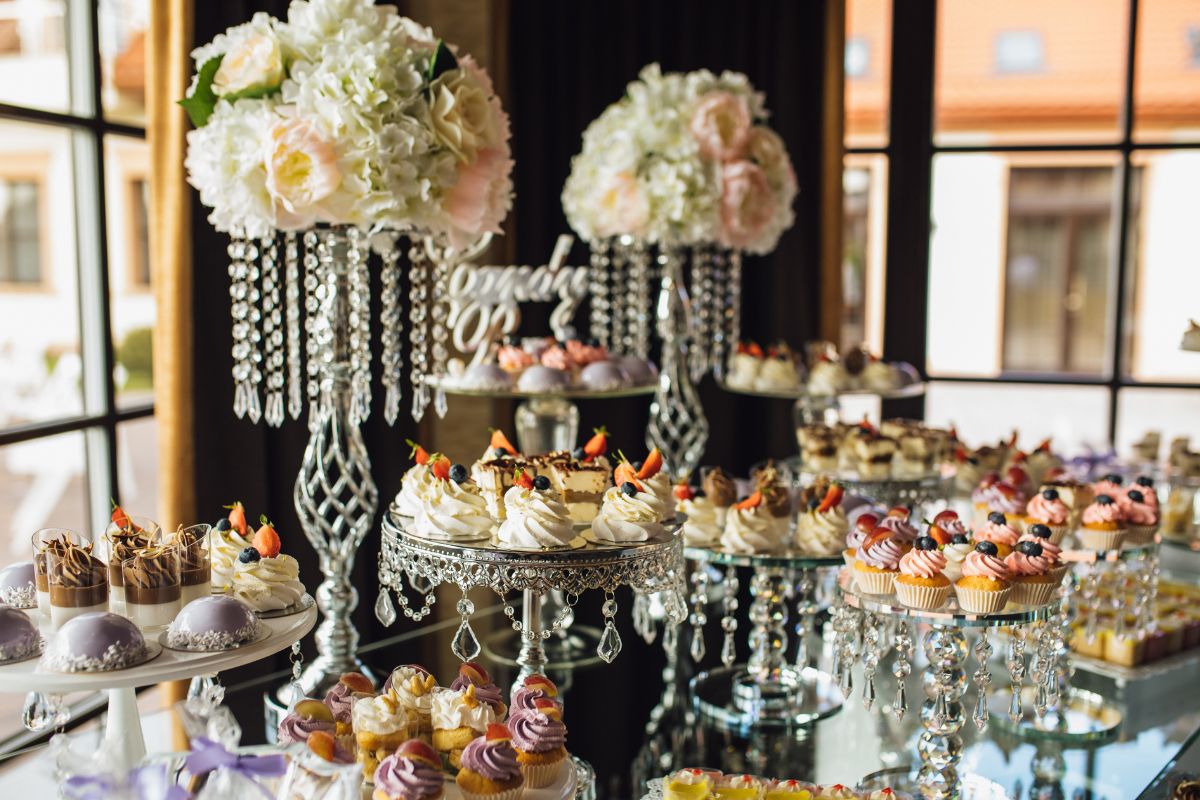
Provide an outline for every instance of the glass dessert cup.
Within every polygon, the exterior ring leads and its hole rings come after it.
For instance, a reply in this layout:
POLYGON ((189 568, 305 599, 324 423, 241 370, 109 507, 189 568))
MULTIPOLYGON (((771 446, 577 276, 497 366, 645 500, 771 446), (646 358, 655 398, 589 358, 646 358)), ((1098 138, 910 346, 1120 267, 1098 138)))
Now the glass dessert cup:
POLYGON ((34 533, 31 539, 32 544, 37 606, 38 611, 46 616, 50 616, 50 595, 48 574, 47 553, 56 543, 71 542, 77 545, 81 544, 80 536, 73 530, 62 528, 45 528, 34 533))
POLYGON ((110 591, 110 611, 124 615, 126 611, 125 587, 122 571, 122 565, 137 549, 161 543, 161 528, 156 522, 144 517, 127 515, 130 525, 123 527, 111 522, 105 531, 102 541, 104 558, 108 566, 110 591))
POLYGON ((181 608, 180 558, 177 547, 167 544, 161 544, 139 549, 121 564, 124 581, 126 616, 143 630, 164 628, 170 624, 181 608))
POLYGON ((73 538, 62 539, 51 543, 45 554, 47 567, 51 622, 55 629, 77 616, 87 613, 108 611, 109 592, 108 571, 103 561, 93 554, 93 541, 83 534, 73 534, 73 538))
POLYGON ((188 527, 182 527, 175 531, 166 535, 165 540, 167 544, 175 547, 178 555, 180 571, 180 607, 185 606, 194 600, 208 596, 212 593, 211 570, 211 526, 207 524, 196 524, 188 527))

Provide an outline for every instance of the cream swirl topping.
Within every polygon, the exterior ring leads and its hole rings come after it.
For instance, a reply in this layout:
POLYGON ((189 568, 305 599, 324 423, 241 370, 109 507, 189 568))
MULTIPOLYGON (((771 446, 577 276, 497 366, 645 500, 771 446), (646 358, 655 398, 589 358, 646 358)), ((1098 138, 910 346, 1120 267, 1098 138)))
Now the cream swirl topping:
POLYGON ((665 470, 661 470, 651 477, 640 480, 646 491, 656 496, 662 503, 664 510, 658 519, 662 520, 674 517, 676 502, 673 491, 673 486, 665 470))
POLYGON ((291 556, 282 554, 272 558, 265 558, 249 563, 237 561, 232 586, 233 595, 256 611, 267 611, 283 609, 295 605, 304 594, 304 587, 298 578, 298 562, 291 556))
POLYGON ((977 541, 987 541, 998 544, 1003 544, 1009 547, 1015 547, 1019 540, 1019 533, 1007 524, 1000 525, 990 520, 974 534, 977 541))
POLYGON ((459 483, 435 478, 433 483, 422 500, 416 519, 416 531, 419 536, 452 540, 473 539, 483 537, 490 533, 495 524, 487 509, 486 501, 477 485, 468 480, 459 483))
POLYGON ((897 570, 901 559, 905 551, 903 545, 893 537, 889 537, 870 544, 866 543, 858 549, 857 559, 867 565, 878 569, 897 570))
POLYGON ((943 549, 942 554, 948 563, 953 563, 960 566, 973 549, 972 545, 968 543, 952 543, 947 545, 943 549))
POLYGON ((396 700, 389 694, 372 697, 363 696, 354 700, 351 712, 353 728, 357 731, 385 735, 397 733, 407 729, 407 715, 396 700))
POLYGON ((728 510, 717 506, 705 495, 679 501, 678 508, 686 517, 682 530, 685 542, 694 546, 708 546, 719 542, 728 510))
POLYGON ((401 489, 396 498, 397 512, 402 515, 412 517, 417 516, 425 496, 436 479, 427 465, 414 465, 403 476, 401 482, 401 489))
POLYGON ((251 541, 232 528, 226 531, 213 530, 211 534, 211 581, 213 586, 217 588, 224 588, 231 585, 238 561, 238 557, 242 551, 251 546, 251 541))
POLYGON ((402 707, 416 711, 423 715, 431 715, 433 695, 438 688, 432 676, 422 670, 409 666, 399 666, 392 672, 390 690, 402 707))
POLYGON ((823 512, 816 509, 810 509, 801 515, 797 526, 796 537, 797 548, 802 552, 818 555, 835 554, 841 551, 849 527, 845 513, 840 504, 823 512))
POLYGON ((975 550, 969 553, 962 566, 962 573, 964 577, 982 577, 1000 581, 1006 581, 1011 580, 1012 574, 1005 562, 996 556, 975 550))
POLYGON ((1005 560, 1006 565, 1014 575, 1021 576, 1045 575, 1053 566, 1053 561, 1044 554, 1034 556, 1018 551, 1014 551, 1005 560))
POLYGON ((1082 515, 1082 522, 1086 525, 1109 525, 1115 527, 1125 522, 1124 514, 1116 502, 1104 504, 1095 501, 1085 509, 1082 515))
POLYGON ((560 500, 545 492, 513 486, 505 494, 506 519, 499 528, 498 539, 504 545, 528 548, 539 547, 548 548, 566 546, 574 537, 574 528, 568 509, 560 500))
POLYGON ((1035 542, 1041 545, 1043 551, 1043 555, 1055 563, 1061 561, 1061 556, 1062 550, 1060 546, 1051 542, 1049 538, 1041 539, 1027 532, 1020 537, 1019 543, 1028 541, 1035 542))
POLYGON ((492 706, 474 697, 474 692, 469 690, 459 691, 442 687, 433 693, 432 704, 432 724, 435 729, 452 730, 462 727, 468 727, 481 733, 486 733, 488 724, 497 722, 497 715, 492 706))
POLYGON ((899 564, 899 571, 905 575, 926 578, 932 578, 941 573, 947 564, 947 559, 942 553, 936 550, 921 550, 913 549, 904 554, 901 558, 899 564))
POLYGON ((727 514, 726 524, 720 540, 722 548, 730 552, 742 554, 764 554, 776 552, 781 549, 787 526, 787 518, 779 518, 771 516, 764 505, 750 508, 742 508, 732 507, 727 514))
POLYGON ((1056 526, 1066 524, 1070 513, 1069 507, 1059 498, 1048 500, 1040 493, 1029 500, 1026 510, 1026 516, 1043 523, 1056 526))
POLYGON ((665 516, 665 509, 661 499, 648 491, 639 491, 632 495, 627 494, 617 487, 610 487, 605 493, 601 507, 592 525, 593 534, 599 539, 612 542, 626 542, 647 541, 666 537, 668 531, 660 522, 665 516))

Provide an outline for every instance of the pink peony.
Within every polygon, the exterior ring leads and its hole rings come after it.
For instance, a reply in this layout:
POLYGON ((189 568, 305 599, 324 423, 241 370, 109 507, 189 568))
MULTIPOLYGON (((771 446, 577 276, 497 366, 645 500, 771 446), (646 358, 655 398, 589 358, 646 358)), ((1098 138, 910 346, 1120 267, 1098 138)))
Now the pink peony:
POLYGON ((749 110, 743 98, 723 91, 713 91, 703 96, 692 115, 689 128, 698 143, 701 151, 706 157, 722 162, 741 158, 751 123, 749 110))
POLYGON ((722 193, 720 206, 721 220, 719 240, 722 245, 736 249, 748 249, 771 222, 775 213, 776 201, 764 172, 756 165, 747 161, 737 161, 723 165, 721 171, 722 193))
POLYGON ((283 230, 307 227, 317 220, 327 219, 320 204, 339 187, 342 179, 333 145, 312 122, 304 119, 286 119, 275 124, 269 132, 265 157, 266 188, 275 205, 276 225, 283 230))
POLYGON ((594 211, 596 215, 596 235, 602 237, 626 234, 636 235, 640 234, 649 217, 649 209, 647 200, 633 173, 626 171, 611 174, 597 183, 594 204, 594 211))
POLYGON ((456 181, 444 198, 442 206, 451 228, 447 231, 452 247, 463 249, 484 233, 501 233, 500 225, 511 205, 512 193, 511 174, 513 163, 506 148, 494 147, 480 150, 473 162, 460 164, 456 181))

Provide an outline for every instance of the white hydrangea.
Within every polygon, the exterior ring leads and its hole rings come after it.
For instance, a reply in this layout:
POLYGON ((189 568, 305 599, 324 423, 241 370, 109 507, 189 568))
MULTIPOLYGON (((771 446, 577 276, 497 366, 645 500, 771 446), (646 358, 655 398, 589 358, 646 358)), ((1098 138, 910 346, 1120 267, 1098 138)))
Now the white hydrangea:
POLYGON ((573 229, 588 242, 624 233, 649 242, 684 246, 714 242, 755 253, 769 252, 793 221, 792 203, 797 189, 791 163, 777 135, 764 125, 767 113, 763 96, 754 91, 745 75, 726 71, 718 76, 704 69, 689 73, 663 73, 656 63, 645 67, 620 101, 609 106, 584 132, 582 150, 574 159, 562 196, 563 208, 573 229), (722 140, 720 132, 730 130, 736 135, 729 143, 722 140))

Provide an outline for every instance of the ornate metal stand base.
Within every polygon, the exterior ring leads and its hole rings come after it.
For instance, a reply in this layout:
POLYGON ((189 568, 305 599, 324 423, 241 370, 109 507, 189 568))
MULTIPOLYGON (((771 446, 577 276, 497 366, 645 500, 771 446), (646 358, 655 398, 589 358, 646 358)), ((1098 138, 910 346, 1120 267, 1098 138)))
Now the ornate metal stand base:
POLYGON ((690 683, 693 706, 701 716, 721 727, 744 735, 756 728, 786 728, 806 725, 836 713, 844 703, 839 688, 831 675, 813 668, 801 670, 788 666, 781 669, 778 679, 759 683, 748 671, 745 664, 732 667, 723 667, 700 673, 690 683))

